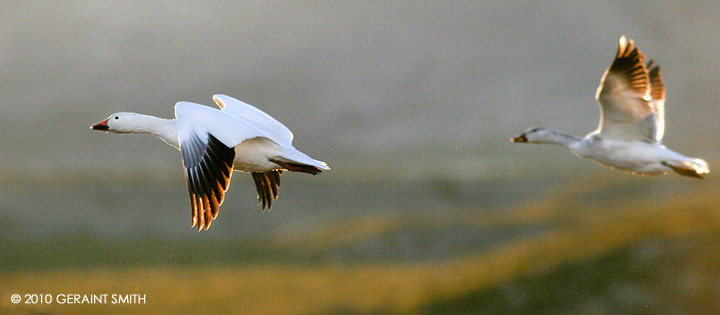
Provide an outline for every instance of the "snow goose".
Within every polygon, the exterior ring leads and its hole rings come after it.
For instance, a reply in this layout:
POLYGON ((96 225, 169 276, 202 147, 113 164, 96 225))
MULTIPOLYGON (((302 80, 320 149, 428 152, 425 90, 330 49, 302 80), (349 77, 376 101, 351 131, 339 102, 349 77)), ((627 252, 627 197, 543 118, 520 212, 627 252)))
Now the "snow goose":
POLYGON ((217 94, 212 97, 221 110, 189 102, 178 102, 175 106, 176 119, 171 120, 133 113, 122 112, 111 115, 106 119, 91 126, 91 129, 116 133, 130 133, 154 135, 181 151, 192 212, 192 227, 197 226, 198 230, 208 229, 218 214, 219 207, 224 201, 225 193, 228 189, 233 169, 251 173, 257 189, 259 203, 263 210, 270 210, 273 200, 277 200, 281 174, 283 170, 313 174, 330 169, 325 162, 313 159, 292 146, 293 134, 287 127, 259 109, 229 96, 217 94))
POLYGON ((512 142, 521 142, 559 145, 567 148, 578 156, 590 159, 608 167, 625 171, 640 175, 656 175, 674 172, 684 176, 699 178, 710 170, 704 160, 687 157, 666 148, 661 142, 664 132, 664 112, 665 90, 659 66, 652 67, 652 60, 645 66, 645 56, 635 47, 632 40, 628 41, 623 35, 619 41, 619 46, 614 61, 604 74, 596 94, 601 110, 601 116, 598 129, 583 138, 579 138, 556 131, 540 128, 530 129, 511 139, 512 142))

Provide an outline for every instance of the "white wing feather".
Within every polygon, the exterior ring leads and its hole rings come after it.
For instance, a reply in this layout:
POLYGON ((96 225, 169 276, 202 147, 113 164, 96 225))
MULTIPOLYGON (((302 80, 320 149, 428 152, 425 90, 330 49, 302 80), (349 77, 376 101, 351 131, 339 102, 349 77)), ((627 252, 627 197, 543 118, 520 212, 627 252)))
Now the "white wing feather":
MULTIPOLYGON (((206 106, 189 102, 178 102, 175 107, 178 129, 178 136, 182 152, 183 143, 194 136, 199 138, 202 142, 207 142, 208 134, 211 134, 225 145, 231 148, 248 139, 259 137, 268 138, 284 149, 281 156, 287 160, 315 166, 325 170, 329 169, 326 163, 313 159, 292 146, 292 133, 283 125, 268 115, 249 105, 253 110, 244 110, 255 114, 241 116, 229 114, 226 100, 222 100, 226 107, 223 111, 206 106), (258 120, 266 123, 258 125, 258 120), (283 133, 283 129, 288 131, 283 133)), ((236 107, 232 110, 243 109, 240 107, 236 107)))
POLYGON ((623 35, 620 40, 616 56, 611 66, 605 71, 596 95, 601 108, 601 117, 599 126, 597 131, 604 137, 610 139, 620 139, 626 141, 638 140, 657 141, 658 129, 663 127, 658 125, 658 116, 651 105, 650 85, 647 68, 644 63, 645 56, 635 47, 632 40, 627 41, 623 35))
POLYGON ((191 135, 197 135, 203 141, 207 141, 207 135, 211 134, 219 140, 225 145, 231 148, 245 140, 257 137, 265 137, 274 141, 277 141, 271 133, 256 127, 253 123, 242 118, 233 115, 229 115, 219 110, 206 106, 189 102, 178 102, 175 107, 178 129, 178 136, 181 146, 184 141, 190 138, 191 135))
POLYGON ((285 145, 291 145, 294 136, 290 130, 284 125, 269 115, 257 108, 251 105, 229 96, 221 94, 217 94, 213 96, 214 102, 225 112, 239 117, 249 122, 255 126, 269 134, 271 139, 275 140, 278 144, 285 145))

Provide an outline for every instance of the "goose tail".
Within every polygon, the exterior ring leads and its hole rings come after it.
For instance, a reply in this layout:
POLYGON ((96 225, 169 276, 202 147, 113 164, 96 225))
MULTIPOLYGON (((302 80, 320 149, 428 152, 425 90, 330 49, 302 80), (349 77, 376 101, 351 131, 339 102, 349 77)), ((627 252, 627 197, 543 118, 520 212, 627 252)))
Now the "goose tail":
POLYGON ((701 159, 689 159, 691 160, 679 161, 665 161, 661 163, 670 168, 679 175, 701 179, 703 179, 702 174, 706 174, 709 173, 708 163, 701 159))

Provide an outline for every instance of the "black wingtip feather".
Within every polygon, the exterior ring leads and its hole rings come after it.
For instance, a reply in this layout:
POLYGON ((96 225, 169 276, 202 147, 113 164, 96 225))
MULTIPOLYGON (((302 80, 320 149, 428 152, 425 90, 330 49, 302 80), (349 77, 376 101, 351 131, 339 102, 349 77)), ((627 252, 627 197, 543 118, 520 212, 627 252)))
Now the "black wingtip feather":
POLYGON ((652 60, 648 63, 647 68, 650 69, 648 75, 650 83, 651 91, 651 98, 658 100, 665 100, 665 91, 664 82, 661 74, 659 65, 653 67, 653 62, 652 60))
POLYGON ((224 200, 224 196, 229 186, 232 174, 234 155, 234 149, 226 146, 210 133, 206 144, 197 137, 191 138, 181 145, 187 183, 190 197, 192 220, 192 228, 197 225, 198 231, 209 228, 219 212, 219 207, 224 200))
POLYGON ((644 65, 645 56, 638 48, 634 46, 634 41, 630 40, 626 41, 623 35, 618 46, 618 51, 615 58, 608 71, 625 77, 631 89, 643 94, 647 91, 650 85, 648 77, 648 68, 644 65))
POLYGON ((280 170, 272 170, 274 171, 262 172, 255 172, 251 173, 257 189, 257 196, 258 202, 263 211, 271 210, 272 202, 278 198, 278 191, 280 184, 280 176, 283 172, 280 170))

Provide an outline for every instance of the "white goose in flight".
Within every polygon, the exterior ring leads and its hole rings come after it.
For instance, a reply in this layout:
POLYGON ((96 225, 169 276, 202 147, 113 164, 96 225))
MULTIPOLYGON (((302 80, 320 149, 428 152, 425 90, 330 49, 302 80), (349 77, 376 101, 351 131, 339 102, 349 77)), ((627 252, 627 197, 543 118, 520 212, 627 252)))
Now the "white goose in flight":
POLYGON ((221 110, 189 102, 178 102, 175 106, 176 119, 171 120, 133 113, 116 113, 101 122, 92 125, 90 129, 116 133, 133 133, 154 135, 181 151, 192 212, 192 226, 197 225, 198 231, 209 228, 212 222, 216 218, 229 186, 233 169, 251 173, 256 185, 259 202, 263 210, 270 210, 273 200, 277 199, 282 170, 307 173, 314 175, 330 168, 324 162, 313 159, 292 146, 293 134, 287 127, 259 109, 229 96, 219 94, 212 97, 221 110))
POLYGON ((628 42, 623 35, 619 41, 618 51, 611 66, 605 71, 596 95, 602 113, 598 129, 583 138, 576 137, 551 130, 540 128, 530 129, 511 139, 511 141, 544 144, 556 144, 567 148, 578 156, 590 159, 608 167, 625 171, 640 175, 656 175, 674 172, 684 176, 699 178, 710 170, 704 160, 687 157, 666 148, 661 142, 664 132, 664 113, 665 91, 659 66, 652 67, 652 60, 645 66, 645 56, 635 47, 632 39, 628 42))

